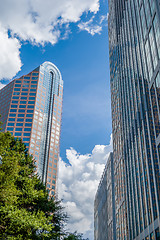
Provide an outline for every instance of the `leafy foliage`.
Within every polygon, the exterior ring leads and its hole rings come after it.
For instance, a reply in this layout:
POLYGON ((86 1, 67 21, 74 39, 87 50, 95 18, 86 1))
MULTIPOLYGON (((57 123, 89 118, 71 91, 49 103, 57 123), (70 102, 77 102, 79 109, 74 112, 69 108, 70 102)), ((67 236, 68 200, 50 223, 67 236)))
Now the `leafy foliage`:
POLYGON ((66 214, 64 214, 63 209, 58 201, 49 198, 47 190, 35 173, 35 168, 32 156, 28 154, 28 151, 22 141, 11 136, 10 132, 4 133, 0 132, 0 154, 1 158, 0 167, 0 239, 9 239, 28 240, 32 239, 36 240, 43 239, 61 239, 65 234, 63 230, 63 226, 66 220, 66 214))
MULTIPOLYGON (((64 240, 84 240, 86 239, 83 239, 82 234, 78 234, 76 231, 75 233, 70 233, 66 238, 65 236, 64 240)), ((86 240, 88 240, 87 238, 86 240)))
POLYGON ((19 138, 15 139, 9 132, 4 133, 0 131, 0 239, 5 240, 55 240, 84 240, 81 234, 73 233, 65 233, 64 226, 67 220, 67 217, 63 209, 60 204, 60 201, 49 198, 48 191, 35 172, 35 165, 32 156, 28 154, 28 150, 19 138))

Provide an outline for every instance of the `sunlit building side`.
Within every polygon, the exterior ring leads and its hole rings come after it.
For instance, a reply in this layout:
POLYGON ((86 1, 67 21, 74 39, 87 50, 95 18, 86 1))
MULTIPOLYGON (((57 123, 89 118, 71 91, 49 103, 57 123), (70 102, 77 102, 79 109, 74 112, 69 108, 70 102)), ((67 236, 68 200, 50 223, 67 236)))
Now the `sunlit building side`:
POLYGON ((14 80, 0 90, 0 107, 1 121, 3 122, 2 131, 8 131, 15 137, 21 138, 36 161, 36 165, 38 174, 49 190, 52 197, 55 193, 56 187, 56 181, 59 152, 60 131, 61 125, 62 103, 63 87, 63 83, 60 71, 58 69, 55 65, 49 62, 45 62, 28 74, 14 80))

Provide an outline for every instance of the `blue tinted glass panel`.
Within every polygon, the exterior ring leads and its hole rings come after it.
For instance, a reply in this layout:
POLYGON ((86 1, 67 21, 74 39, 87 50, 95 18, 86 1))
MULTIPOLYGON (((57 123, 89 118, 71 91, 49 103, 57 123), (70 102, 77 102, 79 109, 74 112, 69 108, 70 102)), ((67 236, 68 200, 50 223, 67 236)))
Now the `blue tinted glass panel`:
POLYGON ((19 97, 13 96, 12 99, 19 99, 19 97))
POLYGON ((24 84, 23 87, 25 88, 29 88, 29 85, 28 84, 24 84))
POLYGON ((34 108, 34 105, 28 105, 27 108, 34 108))
POLYGON ((13 95, 20 95, 20 93, 18 92, 14 92, 13 95))
POLYGON ((29 145, 29 143, 23 143, 28 147, 29 145))
POLYGON ((15 91, 19 92, 20 90, 20 88, 14 88, 14 92, 15 91))
POLYGON ((32 123, 25 123, 26 128, 27 127, 31 127, 32 125, 32 123))
POLYGON ((20 104, 26 104, 26 101, 20 101, 20 104))
POLYGON ((31 85, 31 88, 36 88, 38 86, 34 85, 31 85))
POLYGON ((15 87, 21 87, 21 84, 15 84, 15 87))
POLYGON ((12 101, 12 103, 18 103, 18 101, 14 101, 16 100, 12 101))
POLYGON ((22 100, 27 100, 27 97, 21 97, 22 100))
MULTIPOLYGON (((21 80, 16 80, 15 82, 17 83, 21 83, 21 80)), ((15 83, 15 85, 16 85, 16 84, 15 83)))
POLYGON ((40 74, 37 72, 32 72, 32 76, 38 76, 40 74))
POLYGON ((19 108, 25 108, 27 106, 25 105, 20 105, 19 108))
POLYGON ((35 100, 35 97, 29 97, 29 100, 35 100))
POLYGON ((28 91, 27 87, 26 89, 22 89, 23 92, 28 91))
POLYGON ((26 119, 26 122, 32 122, 32 119, 26 119))
POLYGON ((34 80, 38 79, 38 77, 32 77, 33 81, 34 80))
POLYGON ((16 126, 23 126, 23 123, 16 123, 16 126))
POLYGON ((17 112, 17 109, 11 109, 10 112, 17 112))
POLYGON ((8 126, 14 126, 14 123, 8 123, 8 126))
POLYGON ((21 136, 23 134, 20 132, 15 132, 15 136, 21 136))
POLYGON ((18 114, 18 117, 24 117, 24 114, 18 114))
POLYGON ((35 96, 37 94, 35 93, 29 93, 30 96, 35 96))
POLYGON ((19 118, 18 120, 17 118, 17 122, 23 122, 25 120, 23 118, 19 118))
POLYGON ((36 102, 34 101, 28 101, 28 104, 34 104, 36 102))
POLYGON ((27 113, 33 113, 33 110, 27 110, 27 113))
POLYGON ((23 141, 30 141, 30 138, 23 138, 23 141))
POLYGON ((16 128, 15 131, 22 131, 22 128, 16 128))
POLYGON ((9 117, 16 117, 16 114, 9 114, 9 117))
POLYGON ((35 92, 37 90, 35 89, 30 89, 31 92, 35 92))
POLYGON ((24 128, 24 131, 31 131, 31 128, 24 128))
POLYGON ((26 77, 28 76, 24 77, 24 79, 30 79, 30 77, 26 77))
POLYGON ((8 121, 15 121, 15 118, 9 118, 8 121))
POLYGON ((11 108, 17 108, 17 105, 11 105, 11 108))
POLYGON ((11 127, 7 127, 7 131, 13 131, 13 128, 11 127))
POLYGON ((28 95, 28 93, 23 92, 25 93, 23 93, 22 91, 21 95, 28 95))
POLYGON ((26 117, 33 117, 33 114, 27 114, 26 117))
POLYGON ((25 112, 25 110, 23 109, 19 109, 18 113, 19 112, 25 112))
POLYGON ((31 133, 29 132, 30 133, 25 133, 22 135, 26 136, 30 136, 31 133))

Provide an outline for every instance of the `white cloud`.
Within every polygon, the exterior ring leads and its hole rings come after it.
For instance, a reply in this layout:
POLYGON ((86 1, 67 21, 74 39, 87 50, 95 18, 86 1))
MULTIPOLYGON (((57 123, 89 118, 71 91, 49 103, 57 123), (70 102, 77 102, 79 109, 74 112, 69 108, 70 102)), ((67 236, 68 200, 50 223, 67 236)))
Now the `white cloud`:
POLYGON ((92 36, 96 34, 96 33, 100 34, 102 30, 102 26, 95 24, 93 24, 93 21, 94 17, 92 17, 89 21, 85 22, 82 22, 78 24, 79 29, 82 31, 84 31, 84 30, 91 34, 92 36))
POLYGON ((82 233, 91 240, 93 239, 93 220, 94 204, 94 200, 98 185, 103 171, 109 155, 110 151, 112 151, 112 138, 109 145, 96 145, 93 150, 91 154, 82 155, 72 148, 66 150, 66 156, 70 164, 69 166, 60 158, 59 168, 58 197, 63 200, 63 203, 70 217, 69 221, 67 226, 69 230, 73 232, 77 230, 78 232, 82 233))
POLYGON ((108 13, 107 15, 103 15, 101 16, 99 21, 96 23, 94 23, 94 20, 95 16, 94 16, 88 21, 84 22, 80 22, 78 25, 78 26, 81 31, 85 31, 84 30, 91 34, 93 37, 96 34, 101 34, 102 28, 102 24, 103 22, 107 22, 108 20, 108 13))
POLYGON ((2 89, 5 85, 6 84, 2 84, 0 81, 0 89, 2 89))
MULTIPOLYGON (((1 4, 0 13, 0 42, 2 51, 1 52, 1 56, 3 53, 3 61, 4 62, 0 61, 0 78, 12 78, 21 68, 22 63, 20 57, 20 42, 23 43, 23 41, 29 41, 33 44, 39 44, 43 45, 48 42, 54 45, 59 39, 63 39, 67 38, 68 34, 70 33, 69 24, 73 22, 76 23, 80 21, 83 13, 87 13, 89 12, 93 14, 93 17, 99 10, 100 4, 100 0, 44 0, 6 0, 1 4), (9 72, 6 72, 6 65, 8 65, 9 72)), ((91 26, 85 26, 85 29, 91 34, 100 33, 101 29, 101 26, 95 25, 91 30, 91 26)), ((82 23, 81 30, 84 24, 82 23)))
POLYGON ((9 38, 8 35, 6 28, 5 30, 0 24, 0 48, 1 46, 0 55, 0 79, 7 78, 12 78, 21 68, 21 62, 19 54, 20 54, 19 50, 20 48, 20 44, 18 40, 16 38, 12 37, 9 38))

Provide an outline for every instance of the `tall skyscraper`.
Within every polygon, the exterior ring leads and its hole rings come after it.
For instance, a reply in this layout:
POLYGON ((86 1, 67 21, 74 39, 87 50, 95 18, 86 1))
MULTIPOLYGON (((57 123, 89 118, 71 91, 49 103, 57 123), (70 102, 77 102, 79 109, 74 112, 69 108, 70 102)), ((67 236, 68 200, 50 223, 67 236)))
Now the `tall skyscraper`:
POLYGON ((111 89, 112 123, 115 187, 116 225, 116 234, 117 240, 124 240, 143 239, 147 240, 160 239, 160 120, 160 23, 160 0, 109 0, 109 18, 108 22, 109 32, 110 81, 111 89))
POLYGON ((49 62, 45 62, 28 74, 14 80, 0 90, 0 107, 1 121, 3 122, 2 131, 9 131, 13 136, 22 138, 22 140, 28 148, 30 155, 31 153, 36 161, 37 171, 42 180, 50 191, 50 195, 54 195, 56 187, 56 181, 58 161, 61 120, 62 106, 63 83, 60 71, 58 69, 55 65, 49 62))
POLYGON ((101 179, 95 198, 94 205, 94 240, 116 240, 115 215, 115 201, 114 196, 115 198, 114 191, 114 181, 113 160, 113 153, 111 152, 107 162, 103 173, 101 179))

